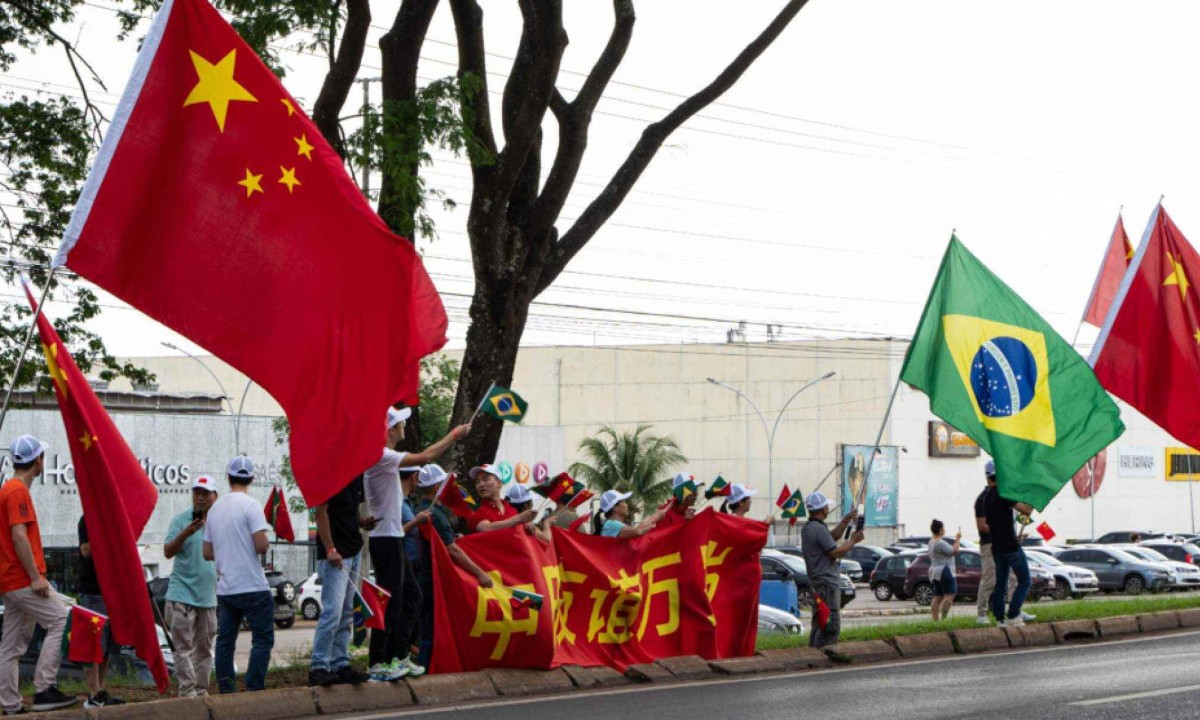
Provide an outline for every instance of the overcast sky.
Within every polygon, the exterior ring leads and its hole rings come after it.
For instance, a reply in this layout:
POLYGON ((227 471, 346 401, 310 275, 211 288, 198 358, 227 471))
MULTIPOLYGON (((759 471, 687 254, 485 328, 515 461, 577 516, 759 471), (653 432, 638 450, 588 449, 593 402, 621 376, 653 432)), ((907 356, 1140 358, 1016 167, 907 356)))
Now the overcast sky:
MULTIPOLYGON (((723 341, 732 321, 749 320, 748 340, 766 340, 766 323, 782 325, 781 340, 820 335, 911 335, 952 228, 973 252, 1071 340, 1120 205, 1135 244, 1159 195, 1184 232, 1200 235, 1197 91, 1193 78, 1200 56, 1193 30, 1200 25, 1200 3, 1192 1, 1016 0, 1001 5, 956 0, 813 0, 728 95, 672 137, 621 210, 541 301, 661 314, 652 316, 535 305, 526 344, 723 341)), ((577 215, 626 155, 644 127, 708 81, 773 18, 782 2, 727 3, 656 0, 639 4, 633 43, 593 125, 589 152, 565 217, 577 215)), ((465 161, 439 153, 428 182, 462 203, 459 211, 436 214, 441 238, 420 243, 451 317, 451 346, 462 346, 470 266, 464 228, 470 183, 465 161)), ((117 43, 112 0, 89 0, 74 26, 62 29, 99 68, 111 94, 98 96, 114 106, 134 60, 135 43, 117 43)), ((609 35, 611 2, 565 2, 568 48, 559 85, 570 98, 609 35)), ((93 325, 117 355, 167 354, 160 342, 186 342, 110 297, 111 307, 93 325)), ((500 90, 520 34, 516 2, 484 2, 492 89, 500 90)), ((0 90, 19 93, 72 87, 61 52, 42 51, 0 78, 0 90)), ((421 76, 429 80, 454 73, 453 28, 444 2, 422 53, 421 76)), ((323 59, 289 52, 287 87, 309 109, 323 78, 323 59)), ((361 78, 379 75, 378 40, 398 3, 374 3, 374 25, 361 78)), ((345 114, 356 113, 361 91, 356 88, 345 114)), ((554 122, 547 116, 547 148, 554 147, 554 122)), ((1096 332, 1085 330, 1080 344, 1090 343, 1096 332)))

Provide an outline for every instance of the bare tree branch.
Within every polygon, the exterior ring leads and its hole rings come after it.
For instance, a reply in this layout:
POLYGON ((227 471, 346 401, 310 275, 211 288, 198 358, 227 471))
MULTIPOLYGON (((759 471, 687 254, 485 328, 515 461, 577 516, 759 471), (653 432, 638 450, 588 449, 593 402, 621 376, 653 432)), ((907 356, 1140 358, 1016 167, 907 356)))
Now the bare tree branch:
MULTIPOLYGON (((469 74, 475 77, 480 89, 469 99, 472 110, 471 126, 474 134, 487 150, 491 158, 497 155, 497 146, 491 120, 485 50, 482 25, 483 13, 475 0, 450 0, 456 32, 459 57, 458 75, 460 79, 469 74)), ((481 167, 472 163, 478 182, 481 167)))
POLYGON ((656 154, 668 136, 694 115, 716 100, 733 85, 776 39, 806 4, 809 0, 790 0, 766 28, 708 85, 684 101, 660 121, 648 126, 633 149, 598 197, 593 200, 556 245, 539 281, 538 289, 539 293, 552 283, 576 254, 580 251, 617 209, 656 154))
POLYGON ((338 116, 346 101, 361 64, 371 20, 370 0, 347 0, 347 17, 336 59, 327 74, 313 108, 313 120, 327 141, 344 157, 345 147, 339 132, 338 116))

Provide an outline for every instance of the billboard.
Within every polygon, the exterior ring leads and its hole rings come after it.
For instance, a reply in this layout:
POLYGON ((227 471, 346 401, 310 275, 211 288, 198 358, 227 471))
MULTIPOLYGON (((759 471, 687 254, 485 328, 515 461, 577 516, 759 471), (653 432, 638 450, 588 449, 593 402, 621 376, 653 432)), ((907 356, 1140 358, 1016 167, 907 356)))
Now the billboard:
POLYGON ((965 434, 942 421, 929 421, 928 453, 930 457, 978 457, 981 453, 981 447, 965 434))
MULTIPOLYGON (((876 452, 866 491, 864 504, 866 527, 888 527, 897 525, 898 511, 898 448, 894 446, 880 446, 876 452)), ((866 463, 872 452, 872 446, 854 445, 842 445, 842 480, 843 514, 848 513, 853 502, 862 492, 863 483, 867 480, 866 463)))

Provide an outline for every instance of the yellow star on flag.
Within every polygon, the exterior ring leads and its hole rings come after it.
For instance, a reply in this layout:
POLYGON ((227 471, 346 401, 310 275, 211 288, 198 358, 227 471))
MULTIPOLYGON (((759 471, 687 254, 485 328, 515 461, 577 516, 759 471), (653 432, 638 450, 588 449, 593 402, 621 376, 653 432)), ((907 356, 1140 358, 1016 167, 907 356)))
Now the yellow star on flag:
POLYGON ((249 198, 254 192, 265 193, 260 184, 263 174, 254 174, 247 168, 245 171, 245 178, 237 183, 237 184, 246 188, 246 197, 249 198))
POLYGON ((1200 343, 1200 328, 1197 328, 1197 329, 1193 336, 1199 345, 1200 343))
POLYGON ((295 107, 291 100, 283 97, 280 101, 285 107, 287 111, 288 116, 290 117, 294 115, 296 111, 295 107))
POLYGON ((298 149, 298 155, 303 155, 310 161, 313 159, 311 154, 314 148, 307 140, 306 134, 302 134, 300 137, 292 139, 297 143, 298 149))
POLYGON ((294 186, 302 184, 295 176, 295 167, 288 169, 280 165, 280 171, 282 175, 278 182, 287 186, 290 194, 294 191, 294 186))
POLYGON ((236 59, 236 50, 231 50, 227 55, 214 65, 194 51, 189 51, 199 80, 184 102, 184 107, 201 103, 209 104, 218 125, 219 131, 223 132, 229 103, 233 101, 258 102, 256 98, 233 78, 236 59))
POLYGON ((1171 273, 1162 283, 1163 286, 1170 286, 1174 285, 1179 287, 1181 299, 1186 299, 1186 291, 1190 284, 1184 270, 1183 265, 1168 252, 1168 260, 1173 269, 1171 273))
POLYGON ((85 450, 90 450, 93 444, 97 443, 99 438, 89 431, 85 431, 82 437, 80 437, 80 441, 83 445, 85 450))
POLYGON ((48 371, 51 378, 60 391, 65 397, 68 393, 68 382, 66 373, 60 366, 57 361, 58 355, 58 343, 48 346, 43 344, 44 353, 47 359, 48 371))

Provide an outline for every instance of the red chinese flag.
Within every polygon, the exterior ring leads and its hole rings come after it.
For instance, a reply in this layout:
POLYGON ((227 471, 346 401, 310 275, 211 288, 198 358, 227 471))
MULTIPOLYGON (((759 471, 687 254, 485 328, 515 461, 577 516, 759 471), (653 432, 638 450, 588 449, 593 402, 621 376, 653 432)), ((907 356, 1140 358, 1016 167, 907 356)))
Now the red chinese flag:
MULTIPOLYGON (((169 691, 169 678, 159 645, 137 542, 155 507, 158 493, 47 318, 39 313, 36 319, 50 375, 53 381, 72 457, 76 482, 84 517, 101 526, 89 534, 92 554, 102 594, 110 611, 111 632, 118 644, 133 647, 150 668, 160 692, 169 691)), ((27 285, 26 293, 36 312, 36 304, 27 285)))
POLYGON ((1126 233, 1121 215, 1119 214, 1098 273, 1084 314, 1083 321, 1098 327, 1103 326, 1108 311, 1119 290, 1123 278, 1133 256, 1133 248, 1126 233))
POLYGON ((365 603, 372 613, 371 617, 365 621, 364 627, 369 629, 384 630, 385 626, 384 616, 391 597, 389 592, 364 578, 361 582, 361 595, 365 603))
POLYGON ((1145 235, 1089 360, 1102 386, 1125 401, 1188 446, 1200 447, 1200 404, 1194 400, 1200 393, 1200 290, 1193 282, 1200 282, 1200 257, 1160 205, 1152 216, 1145 235))
POLYGON ((265 518, 273 529, 278 539, 285 540, 290 543, 295 543, 295 535, 286 503, 286 496, 280 487, 276 486, 272 489, 264 509, 265 518))
POLYGON ((586 489, 582 489, 574 495, 567 504, 567 507, 574 509, 591 499, 595 494, 591 491, 586 489))
POLYGON ((574 490, 575 482, 570 476, 565 473, 561 473, 551 483, 546 494, 546 498, 551 501, 557 503, 562 499, 564 495, 574 490))
POLYGON ((782 489, 781 492, 776 501, 776 505, 781 508, 783 508, 791 497, 792 493, 788 486, 785 484, 782 489))
POLYGON ((64 265, 220 357, 258 383, 280 403, 290 420, 291 464, 308 505, 321 504, 378 459, 385 432, 383 413, 388 404, 415 395, 418 359, 444 345, 447 320, 441 301, 412 244, 388 230, 347 174, 340 159, 272 73, 206 0, 165 0, 151 27, 54 264, 64 265))
POLYGON ((813 593, 812 597, 813 603, 813 624, 818 628, 822 630, 826 629, 831 612, 830 608, 822 599, 819 594, 813 593))
POLYGON ((1045 522, 1041 522, 1035 529, 1042 538, 1047 542, 1054 538, 1056 534, 1050 526, 1045 522))
POLYGON ((65 630, 64 644, 66 645, 66 656, 69 661, 86 664, 99 664, 104 662, 103 632, 108 619, 105 616, 78 606, 73 606, 69 613, 65 630))

